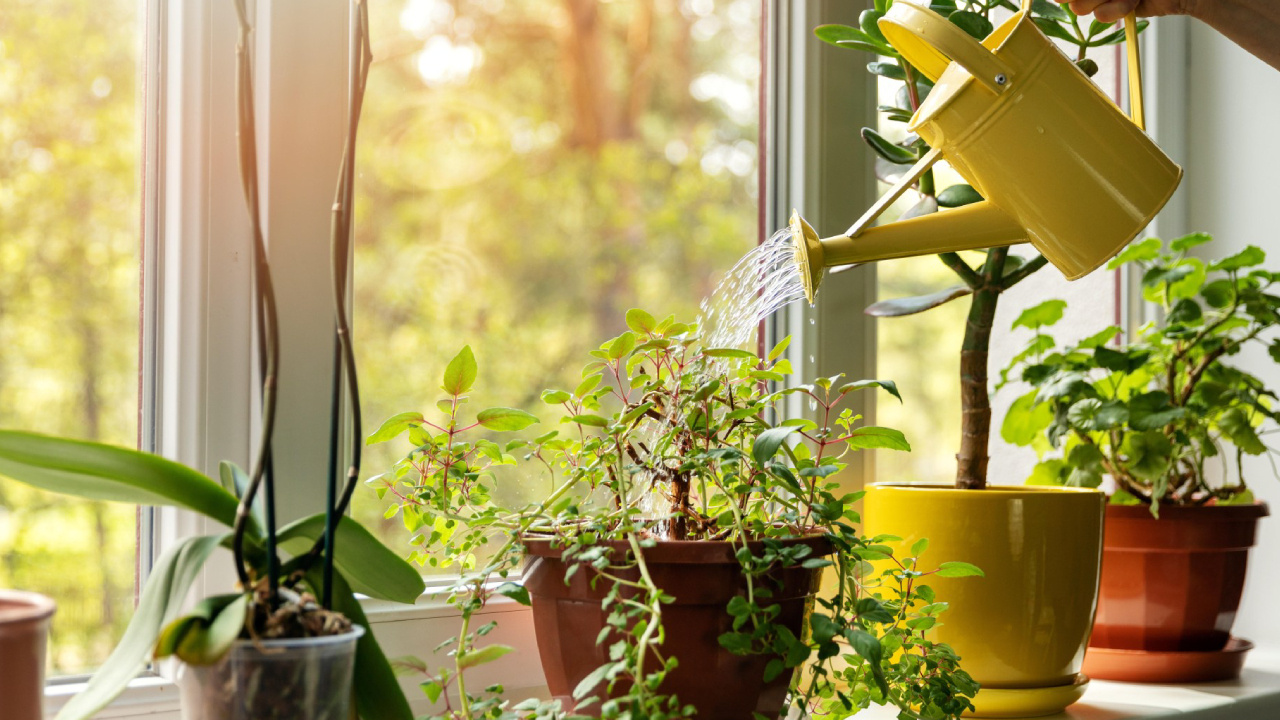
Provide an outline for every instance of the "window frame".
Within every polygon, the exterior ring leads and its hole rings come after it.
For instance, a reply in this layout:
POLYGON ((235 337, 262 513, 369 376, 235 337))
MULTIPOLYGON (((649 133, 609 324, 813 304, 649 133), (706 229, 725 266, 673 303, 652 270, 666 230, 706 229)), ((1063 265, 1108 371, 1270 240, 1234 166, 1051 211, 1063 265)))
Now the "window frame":
MULTIPOLYGON (((226 0, 138 0, 145 14, 143 325, 140 446, 214 475, 221 458, 248 458, 258 430, 253 380, 254 336, 250 299, 251 240, 235 152, 235 13, 226 0)), ((345 124, 346 83, 339 80, 347 64, 348 2, 280 3, 249 0, 257 19, 254 37, 265 228, 277 270, 282 342, 282 384, 277 452, 279 512, 282 523, 323 509, 316 479, 326 477, 326 455, 307 450, 327 434, 332 325, 315 298, 329 298, 328 222, 345 124), (289 166, 288 177, 270 170, 289 166)), ((827 234, 847 226, 877 193, 871 156, 849 139, 855 128, 874 120, 875 88, 858 53, 834 53, 812 39, 812 27, 831 22, 854 24, 868 2, 837 0, 762 0, 762 214, 764 231, 783 226, 793 206, 827 234)), ((868 378, 875 374, 875 324, 861 312, 876 296, 875 267, 870 265, 827 277, 819 306, 794 305, 765 324, 767 341, 794 335, 789 355, 800 379, 838 373, 868 378)), ((1149 32, 1153 131, 1175 157, 1185 156, 1185 68, 1174 60, 1185 52, 1187 24, 1166 19, 1149 32)), ((457 631, 456 614, 444 601, 444 586, 434 582, 414 607, 370 600, 364 605, 388 656, 423 654, 457 631)), ((512 695, 544 692, 529 609, 496 597, 482 613, 504 619, 490 639, 526 650, 479 669, 480 682, 501 682, 512 695)), ((162 662, 99 716, 105 718, 178 718, 176 666, 162 662)), ((184 536, 217 532, 216 524, 191 512, 163 508, 153 511, 140 542, 140 568, 184 536)), ((199 575, 191 599, 234 586, 230 554, 222 553, 199 575)), ((46 710, 55 713, 84 683, 68 682, 48 686, 46 710)), ((874 476, 873 453, 846 471, 854 488, 874 476)), ((401 680, 416 713, 430 710, 412 677, 401 680)), ((1185 225, 1185 199, 1160 227, 1185 225)), ((874 398, 867 393, 855 411, 874 419, 874 398)))

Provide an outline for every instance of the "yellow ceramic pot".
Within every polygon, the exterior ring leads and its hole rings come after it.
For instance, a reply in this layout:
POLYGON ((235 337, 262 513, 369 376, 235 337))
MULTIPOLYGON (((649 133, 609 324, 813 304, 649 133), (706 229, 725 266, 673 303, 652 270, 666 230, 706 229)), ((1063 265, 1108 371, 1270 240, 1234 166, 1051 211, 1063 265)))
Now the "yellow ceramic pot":
POLYGON ((1083 694, 1083 679, 1079 675, 1097 604, 1105 496, 1090 489, 1028 486, 990 487, 984 490, 958 490, 951 486, 878 484, 869 487, 864 502, 865 531, 869 535, 888 534, 902 537, 894 552, 906 555, 914 541, 928 537, 929 546, 921 561, 921 569, 932 569, 944 561, 967 561, 981 567, 986 577, 946 578, 931 576, 926 581, 950 607, 941 617, 933 639, 950 644, 961 657, 961 666, 984 686, 975 701, 979 716, 1018 717, 1057 712, 1083 694))

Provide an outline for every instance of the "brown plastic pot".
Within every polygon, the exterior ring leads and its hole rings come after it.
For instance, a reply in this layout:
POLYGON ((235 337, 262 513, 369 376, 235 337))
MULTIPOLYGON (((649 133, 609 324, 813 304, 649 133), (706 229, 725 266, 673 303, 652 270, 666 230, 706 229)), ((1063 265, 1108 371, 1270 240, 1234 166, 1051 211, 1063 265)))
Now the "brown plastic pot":
MULTIPOLYGON (((783 706, 791 676, 787 672, 765 683, 764 672, 769 656, 737 656, 719 646, 718 636, 733 629, 726 607, 732 597, 746 593, 746 582, 734 553, 738 546, 727 542, 697 541, 661 541, 643 552, 653 582, 676 600, 663 608, 664 654, 677 658, 678 666, 665 680, 661 690, 698 709, 696 717, 705 720, 743 720, 758 712, 776 718, 783 706)), ((603 579, 592 586, 593 571, 587 566, 564 581, 569 566, 551 540, 525 540, 529 558, 524 577, 531 598, 535 633, 550 693, 572 709, 572 692, 587 675, 609 661, 607 649, 611 639, 597 646, 596 639, 606 624, 606 614, 600 605, 609 588, 603 579)), ((776 621, 800 636, 820 583, 821 570, 793 567, 772 571, 764 579, 775 588, 772 599, 783 607, 776 621)), ((831 544, 822 536, 784 541, 811 545, 816 556, 832 553, 831 544)), ((625 557, 627 543, 610 542, 618 558, 625 557)), ((575 709, 582 714, 598 714, 598 704, 575 709)), ((619 573, 630 579, 639 578, 635 569, 619 573)), ((615 697, 624 689, 615 687, 615 697)))
POLYGON ((56 607, 52 600, 36 593, 0 590, 0 701, 4 707, 0 714, 7 720, 39 720, 43 717, 44 677, 48 625, 56 607))
MULTIPOLYGON (((1090 647, 1163 652, 1216 652, 1226 648, 1242 594, 1249 548, 1254 545, 1258 520, 1270 513, 1264 503, 1237 506, 1161 507, 1159 519, 1152 517, 1147 506, 1108 505, 1106 511, 1100 597, 1090 647)), ((1100 677, 1094 673, 1086 656, 1085 673, 1100 677)))

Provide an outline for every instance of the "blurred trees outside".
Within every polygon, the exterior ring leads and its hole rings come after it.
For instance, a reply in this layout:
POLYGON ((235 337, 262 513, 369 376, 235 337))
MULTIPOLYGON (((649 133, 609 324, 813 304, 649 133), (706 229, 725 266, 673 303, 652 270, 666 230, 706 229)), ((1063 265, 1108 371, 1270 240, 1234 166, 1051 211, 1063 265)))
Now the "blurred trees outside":
MULTIPOLYGON (((470 404, 473 412, 496 404, 527 409, 543 420, 529 430, 537 435, 558 427, 559 414, 538 399, 544 388, 577 386, 588 351, 625 328, 622 316, 631 306, 692 321, 702 300, 731 266, 757 242, 757 156, 761 18, 759 0, 401 0, 371 4, 374 61, 361 129, 355 259, 355 337, 367 431, 395 413, 418 410, 433 418, 444 366, 464 344, 473 347, 481 371, 470 404)), ((395 546, 409 550, 399 519, 383 520, 385 505, 364 487, 356 499, 356 515, 395 546)), ((366 478, 384 472, 407 448, 391 443, 371 447, 363 468, 366 478)))
MULTIPOLYGON (((139 3, 135 0, 0 0, 0 426, 137 446, 140 219, 140 140, 138 104, 139 3)), ((70 500, 0 478, 0 587, 37 591, 53 597, 59 606, 51 628, 50 665, 54 676, 92 671, 113 647, 128 620, 134 604, 138 512, 134 507, 70 500)))

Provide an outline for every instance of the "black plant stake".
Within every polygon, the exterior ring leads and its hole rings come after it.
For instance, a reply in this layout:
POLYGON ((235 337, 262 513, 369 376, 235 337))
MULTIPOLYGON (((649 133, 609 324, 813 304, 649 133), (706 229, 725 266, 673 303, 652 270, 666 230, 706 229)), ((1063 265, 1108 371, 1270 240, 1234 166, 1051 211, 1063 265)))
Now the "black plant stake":
POLYGON ((364 0, 354 0, 348 96, 349 106, 347 133, 331 223, 331 260, 335 317, 334 355, 330 434, 330 465, 325 536, 313 547, 309 560, 324 552, 322 604, 329 607, 332 592, 333 554, 337 521, 346 510, 358 479, 363 438, 357 377, 346 304, 352 237, 354 194, 354 163, 358 128, 369 69, 372 62, 369 38, 367 5, 364 0), (345 385, 350 412, 351 447, 346 479, 339 496, 337 472, 340 439, 339 424, 341 389, 345 385))

